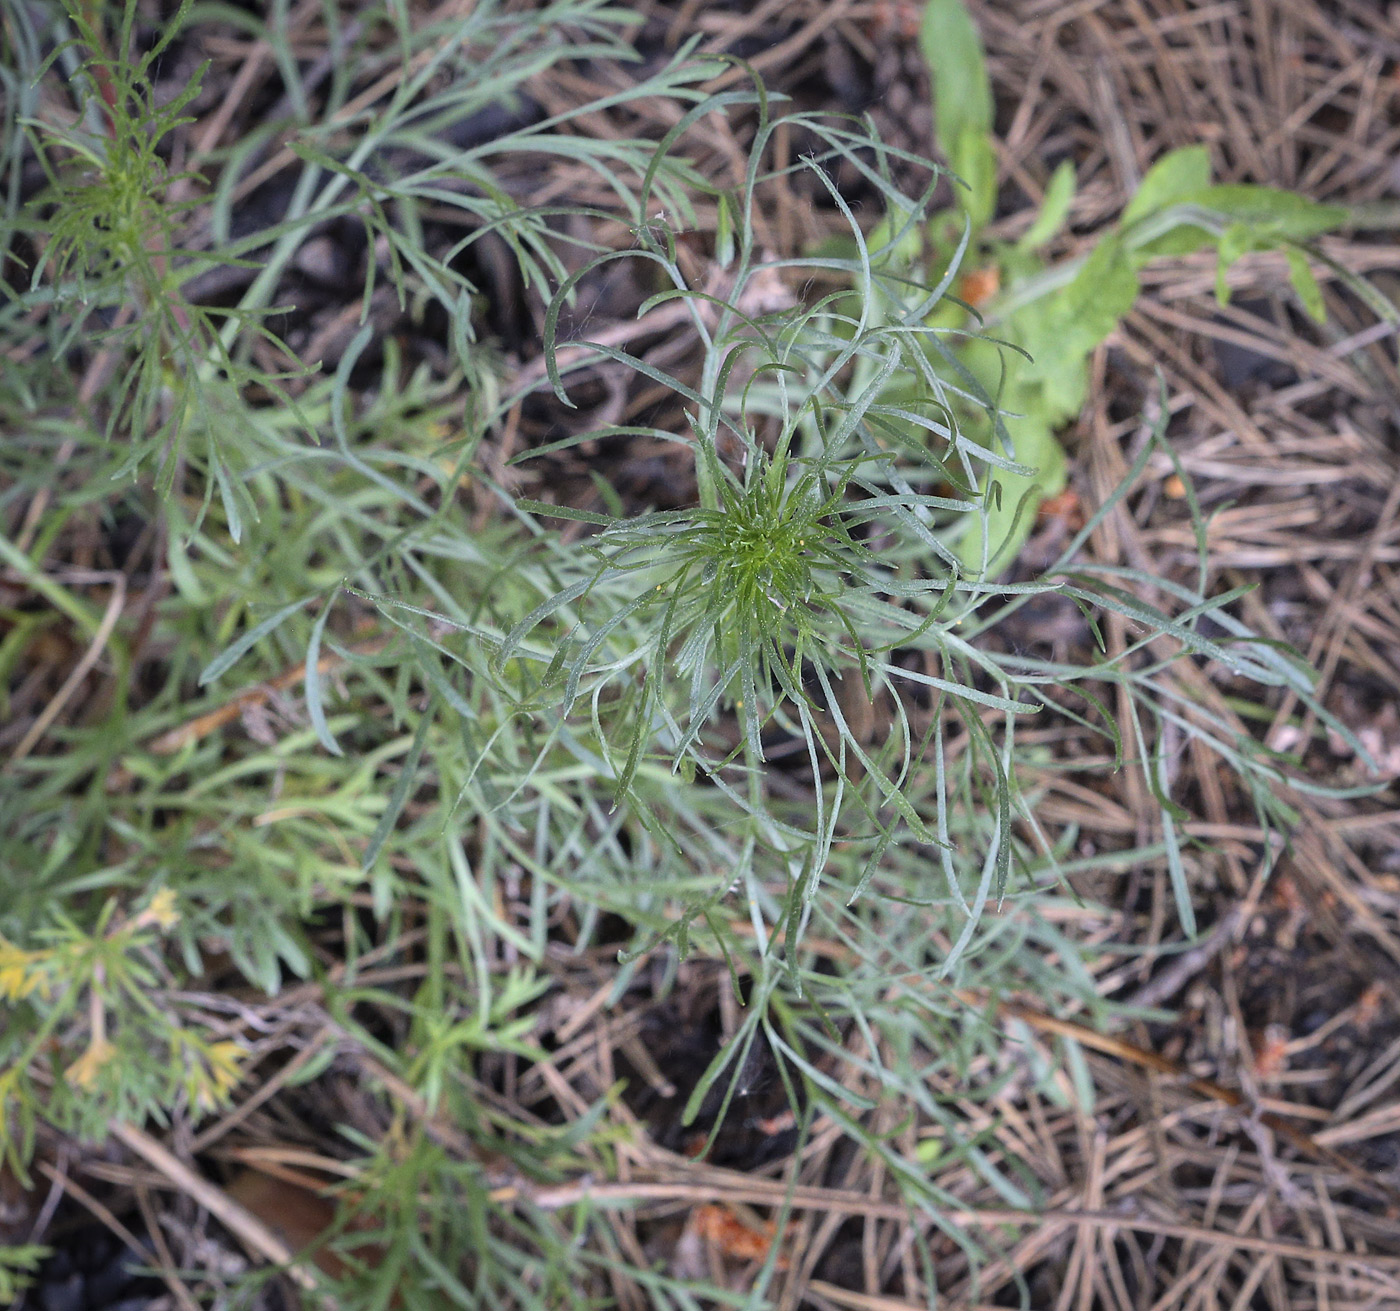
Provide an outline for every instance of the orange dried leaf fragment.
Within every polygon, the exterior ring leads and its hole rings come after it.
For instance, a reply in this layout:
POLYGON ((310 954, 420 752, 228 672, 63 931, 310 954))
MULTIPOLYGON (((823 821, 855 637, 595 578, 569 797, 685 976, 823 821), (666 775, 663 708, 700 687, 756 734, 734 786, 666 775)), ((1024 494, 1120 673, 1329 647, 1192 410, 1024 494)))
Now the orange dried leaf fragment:
POLYGON ((1037 519, 1042 522, 1054 519, 1064 519, 1071 529, 1076 530, 1085 522, 1084 512, 1078 493, 1072 488, 1067 488, 1057 494, 1043 498, 1037 510, 1037 519))
POLYGON ((877 0, 866 26, 867 34, 880 40, 895 36, 910 42, 918 36, 921 16, 921 6, 911 0, 877 0))
POLYGON ((793 1131, 797 1126, 796 1116, 790 1107, 773 1116, 759 1119, 755 1122, 755 1126, 765 1135, 772 1136, 793 1131))
POLYGON ((1261 1079, 1270 1079, 1282 1073, 1287 1066, 1289 1053, 1289 1034, 1281 1025, 1272 1024, 1267 1026, 1253 1054, 1254 1074, 1261 1079))
POLYGON ((960 278, 958 285, 958 298, 974 308, 978 308, 996 295, 1000 288, 1000 271, 996 265, 989 265, 982 268, 969 271, 960 278))
MULTIPOLYGON (((227 1195, 274 1231, 299 1256, 304 1253, 330 1278, 341 1278, 347 1273, 347 1264, 340 1251, 326 1240, 332 1235, 336 1214, 335 1202, 311 1189, 252 1168, 241 1172, 226 1188, 227 1195)), ((354 1257, 371 1269, 385 1260, 383 1249, 372 1243, 354 1244, 354 1257)), ((391 1306, 399 1305, 396 1296, 391 1306)), ((350 1229, 360 1227, 352 1222, 350 1229)))
MULTIPOLYGON (((722 1205, 706 1204, 697 1208, 693 1214, 693 1220, 696 1231, 724 1255, 741 1260, 764 1261, 768 1259, 776 1234, 774 1225, 770 1222, 755 1227, 745 1223, 722 1205)), ((779 1268, 786 1268, 786 1262, 780 1259, 779 1268)))
POLYGON ((1372 982, 1365 988, 1357 1002, 1355 1018, 1357 1025, 1364 1030, 1370 1027, 1378 1018, 1386 993, 1385 986, 1379 982, 1372 982))

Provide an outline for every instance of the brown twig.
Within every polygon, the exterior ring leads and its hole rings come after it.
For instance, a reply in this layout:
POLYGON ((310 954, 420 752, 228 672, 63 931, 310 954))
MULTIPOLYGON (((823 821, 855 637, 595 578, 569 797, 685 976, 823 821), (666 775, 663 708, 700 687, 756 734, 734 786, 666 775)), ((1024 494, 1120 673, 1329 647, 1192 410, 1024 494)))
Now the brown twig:
MULTIPOLYGON (((179 1190, 192 1198, 218 1219, 258 1256, 281 1268, 303 1289, 314 1292, 320 1287, 316 1277, 297 1261, 295 1254, 268 1226, 218 1188, 199 1176, 157 1141, 136 1126, 115 1120, 109 1123, 110 1134, 142 1159, 179 1190)), ((327 1311, 332 1311, 334 1304, 326 1300, 327 1311)))
MULTIPOLYGON (((275 694, 286 691, 306 678, 306 666, 303 660, 272 679, 245 690, 224 704, 154 738, 147 745, 147 749, 156 754, 165 755, 173 754, 200 740, 238 718, 247 710, 267 704, 275 694)), ((317 671, 323 675, 345 663, 346 658, 333 652, 324 652, 317 661, 317 671)), ((350 648, 352 655, 371 655, 383 650, 387 644, 388 637, 370 640, 350 648)))

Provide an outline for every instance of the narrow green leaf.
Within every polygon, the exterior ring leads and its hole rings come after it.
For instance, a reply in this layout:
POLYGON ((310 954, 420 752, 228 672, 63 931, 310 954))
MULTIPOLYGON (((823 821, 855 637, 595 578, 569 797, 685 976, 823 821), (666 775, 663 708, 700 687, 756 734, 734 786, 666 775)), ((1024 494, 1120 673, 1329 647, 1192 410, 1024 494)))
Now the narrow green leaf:
POLYGON ((1215 293, 1218 303, 1222 305, 1228 304, 1230 297, 1227 275, 1229 268, 1244 254, 1254 248, 1254 235, 1246 224, 1232 221, 1224 231, 1217 242, 1217 261, 1215 281, 1215 293))
POLYGON ((265 636, 281 625, 285 620, 305 606, 314 597, 308 596, 283 607, 251 629, 207 665, 198 677, 198 685, 204 686, 221 676, 265 636))
POLYGON ((735 255, 735 222, 732 212, 733 201, 727 193, 719 195, 717 207, 716 248, 715 261, 721 269, 728 269, 733 262, 735 255))
POLYGON ((437 703, 435 694, 423 712, 409 750, 384 810, 368 844, 361 867, 364 872, 369 872, 375 864, 384 845, 395 826, 405 806, 416 781, 419 763, 426 746, 429 730, 436 716, 437 703))
POLYGON ((604 515, 564 506, 560 506, 527 499, 518 499, 515 503, 517 509, 539 516, 587 523, 608 528, 617 522, 614 516, 604 515))
POLYGON ((340 756, 344 753, 330 731, 324 712, 321 674, 318 667, 323 633, 336 597, 334 592, 328 599, 313 625, 306 654, 304 685, 308 714, 318 739, 332 755, 340 756))
POLYGON ((1290 269, 1290 280, 1305 310, 1315 322, 1321 323, 1326 321, 1326 309, 1321 290, 1304 251, 1295 246, 1285 247, 1285 255, 1290 269))

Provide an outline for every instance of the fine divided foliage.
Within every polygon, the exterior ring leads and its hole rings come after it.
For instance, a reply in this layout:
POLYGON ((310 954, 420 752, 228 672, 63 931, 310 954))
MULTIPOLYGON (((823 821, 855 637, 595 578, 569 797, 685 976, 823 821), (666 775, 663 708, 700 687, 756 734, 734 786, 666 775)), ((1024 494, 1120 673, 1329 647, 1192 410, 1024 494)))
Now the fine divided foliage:
MULTIPOLYGON (((428 23, 401 6, 322 5, 340 57, 318 69, 298 59, 290 19, 183 5, 155 35, 137 2, 9 8, 0 481, 1 672, 68 650, 107 680, 82 715, 55 714, 19 740, 0 783, 0 1138, 8 1168, 25 1179, 41 1126, 97 1140, 112 1121, 197 1124, 257 1090, 264 1041, 235 1022, 243 1002, 210 979, 266 997, 307 982, 335 1038, 288 1086, 311 1083, 350 1050, 536 1182, 605 1176, 625 1123, 613 1088, 539 1116, 479 1092, 483 1061, 546 1061, 535 1027, 568 962, 601 950, 618 963, 610 1000, 694 954, 723 961, 742 1009, 737 1031, 689 1097, 692 1117, 713 1089, 727 1108, 757 1047, 776 1057, 803 1142, 819 1118, 883 1164, 908 1209, 974 1252, 928 1164, 958 1159, 1014 1207, 1040 1201, 1013 1161, 992 1159, 943 1093, 1004 1041, 987 1016, 1011 989, 1107 1018, 1062 921, 1078 876, 1164 865, 1185 935, 1195 924, 1173 754, 1213 751, 1270 827, 1287 825, 1287 761, 1221 726, 1219 679, 1285 689, 1325 724, 1304 663, 1239 620, 1235 592, 1208 594, 1204 528, 1196 588, 1085 559, 1087 540, 1165 445, 1163 408, 1150 408, 1128 480, 1039 572, 1007 573, 1052 477, 1044 453, 1085 392, 1085 360, 1133 298, 1138 262, 1209 239, 1227 260, 1262 240, 1303 241, 1335 220, 1328 210, 1209 187, 1201 155, 1173 156, 1078 270, 1033 266, 1068 206, 1064 190, 1008 263, 1018 288, 985 333, 951 297, 990 210, 975 105, 939 111, 974 195, 953 230, 931 207, 941 172, 846 119, 788 113, 744 67, 680 52, 637 69, 629 13, 594 0, 450 6, 428 23), (1156 807, 1147 844, 1086 853, 1037 823, 1034 771, 1052 767, 1030 726, 1089 724, 1104 750, 1075 768, 1140 771, 1156 807), (286 91, 280 118, 230 146, 188 131, 199 71, 171 98, 156 95, 156 75, 208 23, 239 24, 267 44, 286 91), (335 353, 299 355, 289 336, 298 270, 333 224, 356 227, 367 255, 335 353), (623 437, 687 459, 683 503, 659 509, 598 478, 588 505, 551 491, 550 460, 623 437), (687 334, 689 355, 674 371, 610 340, 560 340, 584 289, 616 269, 641 270, 646 315, 687 334), (487 338, 472 258, 482 242, 502 245, 543 309, 543 367, 510 369, 487 338), (1063 597, 1095 637, 1113 614, 1128 640, 1077 663, 996 636, 1026 605, 1063 597), (601 365, 664 396, 682 422, 570 424, 575 384, 601 365), (846 226, 844 238, 806 252, 768 249, 761 216, 796 179, 846 226), (591 60, 633 70, 625 87, 562 112, 523 112, 527 84, 591 60), (715 113, 753 124, 742 184, 718 186, 688 162, 688 140, 715 113), (554 406, 560 437, 496 458, 524 404, 554 406), (597 128, 660 97, 675 127, 659 144, 597 128), (521 170, 550 166, 588 200, 522 202, 521 170), (440 341, 430 357, 376 326, 384 305, 440 341), (248 178, 271 160, 281 207, 244 208, 248 178), (701 277, 685 262, 684 235, 705 220, 714 242, 701 277), (916 1148, 888 1134, 890 1106, 920 1127, 916 1148), (115 542, 136 539, 148 565, 126 578, 115 542), (1089 335, 1056 341, 1065 318, 1089 335)), ((523 1206, 409 1115, 384 1142, 345 1128, 363 1219, 384 1263, 350 1262, 336 1295, 347 1306, 584 1306, 622 1269, 659 1305, 695 1305, 689 1282, 644 1266, 585 1194, 569 1211, 523 1206)), ((0 1256, 0 1286, 26 1267, 23 1250, 0 1256)), ((1048 1097, 1067 1097, 1053 1071, 1036 1071, 1048 1097)))

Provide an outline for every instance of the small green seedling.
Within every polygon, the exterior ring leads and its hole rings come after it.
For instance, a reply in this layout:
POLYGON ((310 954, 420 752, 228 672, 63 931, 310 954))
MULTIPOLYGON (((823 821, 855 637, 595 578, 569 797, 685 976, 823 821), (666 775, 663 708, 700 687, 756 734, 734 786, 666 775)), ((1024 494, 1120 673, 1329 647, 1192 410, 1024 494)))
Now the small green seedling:
MULTIPOLYGON (((1064 489, 1066 457, 1058 435, 1080 412, 1087 395, 1090 358, 1132 308, 1140 292, 1139 271, 1150 262, 1212 247, 1217 253, 1216 293, 1222 305, 1229 300, 1228 271, 1243 254, 1278 249, 1287 257, 1291 283, 1306 313, 1319 323, 1326 317, 1323 298, 1309 261, 1325 260, 1314 239, 1354 222, 1352 211, 1261 185, 1212 184, 1208 150, 1202 145, 1175 150, 1154 163, 1116 223, 1100 233, 1089 253, 1050 263, 1041 252, 1069 220, 1075 192, 1074 166, 1066 160, 1051 174, 1037 219, 1017 242, 993 241, 984 234, 996 201, 991 99, 982 46, 962 0, 931 0, 924 13, 920 43, 932 74, 935 131, 944 154, 965 185, 954 187, 954 207, 932 216, 917 255, 933 270, 947 265, 966 238, 966 260, 975 271, 960 284, 987 335, 967 337, 958 356, 1002 409, 1010 456, 1033 472, 1001 472, 984 488, 986 515, 968 518, 957 551, 968 569, 995 575, 1009 567, 1030 530, 1039 501, 1064 489)), ((945 300, 933 318, 943 328, 967 328, 975 316, 945 300)), ((1396 310, 1368 288, 1360 293, 1383 317, 1393 317, 1396 310)), ((985 428, 984 440, 995 439, 984 417, 971 408, 964 421, 985 428)))

